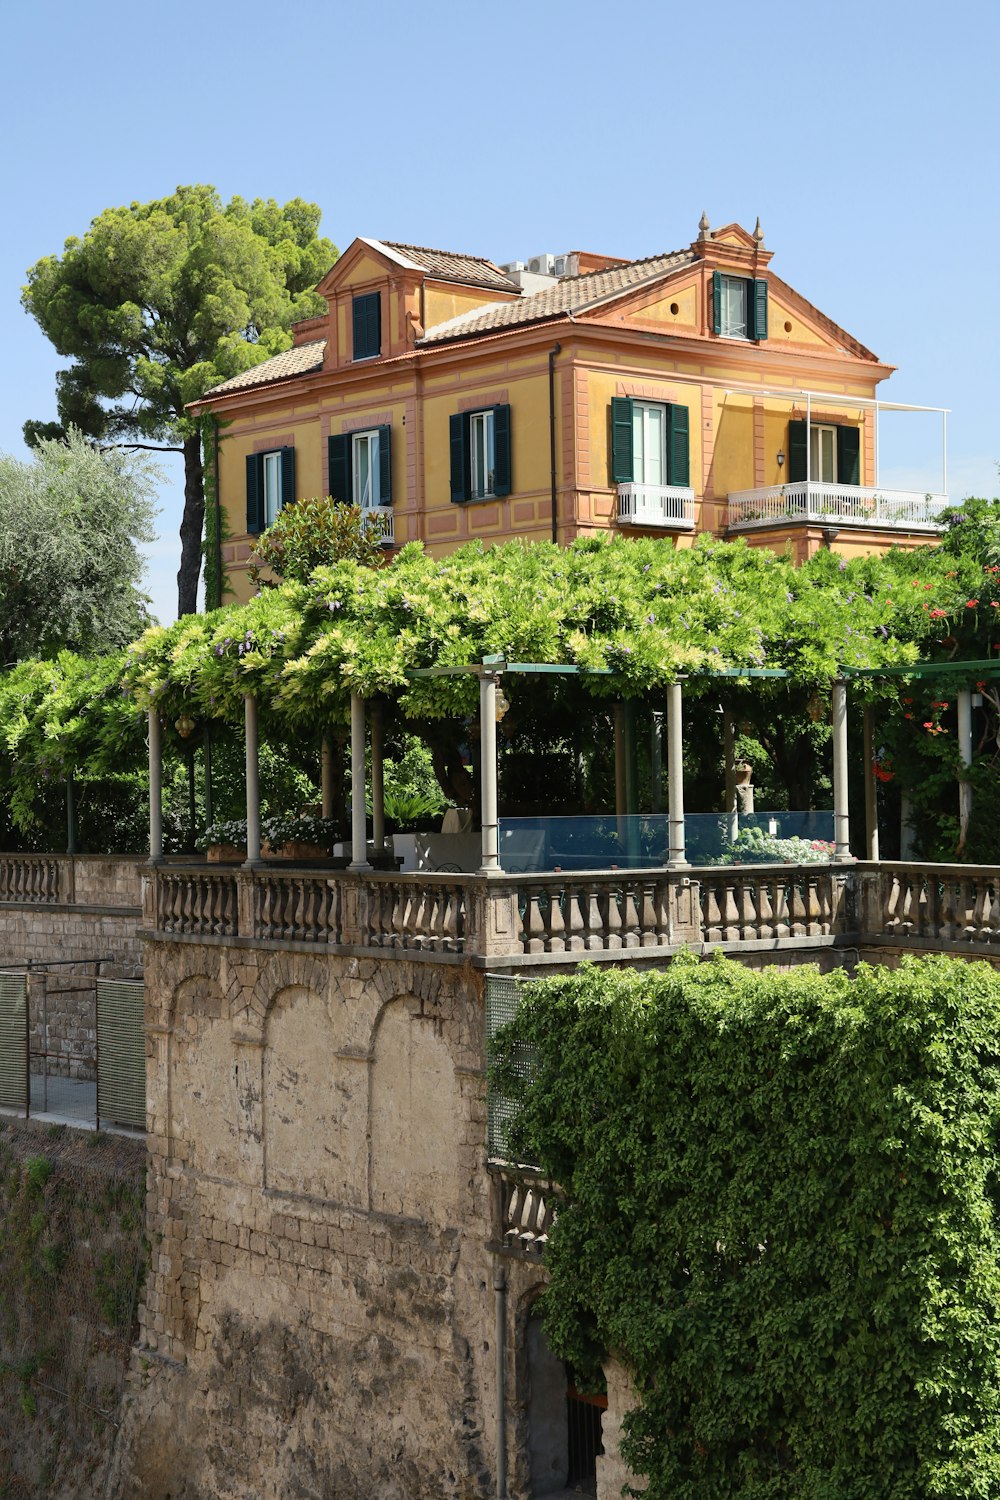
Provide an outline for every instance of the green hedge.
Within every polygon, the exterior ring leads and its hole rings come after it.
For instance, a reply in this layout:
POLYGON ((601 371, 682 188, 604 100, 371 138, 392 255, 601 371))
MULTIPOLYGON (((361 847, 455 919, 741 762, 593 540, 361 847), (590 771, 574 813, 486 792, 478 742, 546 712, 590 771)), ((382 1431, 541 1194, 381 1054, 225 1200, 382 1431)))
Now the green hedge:
POLYGON ((567 1191, 547 1255, 546 1329, 557 1353, 593 1374, 604 1351, 613 1350, 634 1375, 644 1404, 627 1422, 626 1454, 635 1472, 649 1475, 648 1500, 882 1499, 1000 1496, 1000 1247, 997 1170, 1000 1111, 1000 978, 989 966, 936 957, 858 973, 752 972, 730 961, 681 959, 661 974, 592 969, 526 986, 517 1020, 501 1037, 493 1081, 519 1098, 513 1141, 518 1160, 534 1161, 567 1191), (532 1048, 536 1069, 528 1086, 502 1060, 514 1046, 532 1048))

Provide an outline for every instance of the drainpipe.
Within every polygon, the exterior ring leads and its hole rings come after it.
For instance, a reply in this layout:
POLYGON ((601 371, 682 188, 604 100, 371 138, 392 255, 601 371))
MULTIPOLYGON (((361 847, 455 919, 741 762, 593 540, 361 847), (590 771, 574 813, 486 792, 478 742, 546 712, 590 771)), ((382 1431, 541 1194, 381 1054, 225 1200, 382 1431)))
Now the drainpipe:
POLYGON ((496 1463, 496 1500, 507 1500, 506 1407, 506 1390, 505 1386, 506 1368, 505 1348, 507 1283, 503 1265, 495 1261, 493 1273, 493 1286, 495 1294, 495 1361, 497 1404, 496 1463))
POLYGON ((561 344, 557 342, 548 353, 550 454, 551 512, 551 538, 554 544, 558 542, 557 488, 555 404, 555 358, 561 351, 561 344))
POLYGON ((162 782, 162 734, 159 716, 155 708, 150 708, 148 712, 149 801, 149 865, 162 863, 163 853, 162 782))
POLYGON ((224 589, 223 580, 223 563, 221 529, 220 470, 219 471, 220 456, 219 422, 212 413, 214 438, 213 443, 215 529, 215 555, 217 587, 216 609, 222 606, 224 589))

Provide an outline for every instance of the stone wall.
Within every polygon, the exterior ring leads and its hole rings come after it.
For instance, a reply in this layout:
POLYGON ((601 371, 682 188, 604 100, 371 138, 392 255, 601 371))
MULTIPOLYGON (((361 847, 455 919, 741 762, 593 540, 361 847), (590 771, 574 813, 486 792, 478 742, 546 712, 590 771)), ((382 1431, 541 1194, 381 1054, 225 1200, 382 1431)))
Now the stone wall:
POLYGON ((121 1447, 118 1489, 121 1500, 228 1500, 246 1496, 464 1500, 492 1494, 495 1474, 494 1301, 490 1236, 481 983, 465 966, 315 956, 309 953, 149 941, 146 952, 151 1239, 155 1247, 142 1323, 146 1368, 138 1371, 121 1447))
MULTIPOLYGON (((142 952, 138 929, 143 861, 134 856, 51 856, 54 871, 52 890, 60 899, 0 901, 0 966, 32 966, 29 988, 29 1031, 32 1072, 42 1072, 41 1052, 48 1051, 47 1074, 92 1080, 95 1076, 96 1026, 94 980, 99 959, 102 978, 139 978, 142 974, 142 952)), ((0 855, 9 864, 25 863, 25 857, 0 855)))

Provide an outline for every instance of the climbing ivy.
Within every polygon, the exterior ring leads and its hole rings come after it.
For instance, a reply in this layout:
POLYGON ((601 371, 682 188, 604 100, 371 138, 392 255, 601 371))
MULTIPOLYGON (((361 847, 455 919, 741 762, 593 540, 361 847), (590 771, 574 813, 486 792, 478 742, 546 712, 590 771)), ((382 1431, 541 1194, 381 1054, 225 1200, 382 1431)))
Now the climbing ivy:
POLYGON ((609 1350, 631 1371, 643 1404, 627 1418, 624 1453, 635 1474, 649 1476, 648 1500, 870 1500, 1000 1496, 1000 1240, 997 1163, 1000 1122, 1000 977, 989 966, 936 957, 906 960, 898 971, 861 965, 855 978, 808 969, 754 973, 730 961, 679 959, 663 973, 606 972, 593 967, 526 987, 517 1019, 499 1039, 495 1079, 518 1102, 511 1143, 517 1160, 536 1162, 565 1192, 547 1255, 546 1329, 556 1353, 593 1378, 609 1350), (525 1054, 534 1058, 530 1083, 520 1077, 525 1054))

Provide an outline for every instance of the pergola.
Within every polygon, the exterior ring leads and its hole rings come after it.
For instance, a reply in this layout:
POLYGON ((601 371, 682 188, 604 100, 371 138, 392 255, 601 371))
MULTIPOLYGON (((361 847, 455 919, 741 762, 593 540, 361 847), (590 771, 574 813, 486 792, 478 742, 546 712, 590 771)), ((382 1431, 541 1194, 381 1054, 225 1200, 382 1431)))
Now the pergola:
MULTIPOLYGON (((504 678, 520 675, 615 676, 611 668, 587 668, 572 664, 507 661, 503 656, 485 656, 481 661, 462 665, 411 669, 408 678, 472 675, 479 679, 481 852, 480 875, 500 872, 499 848, 497 726, 498 691, 504 678)), ((851 861, 848 786, 848 682, 889 678, 964 677, 973 681, 1000 677, 1000 662, 993 660, 931 661, 872 668, 842 668, 831 684, 834 824, 834 861, 851 861)), ((350 720, 352 825, 350 870, 365 871, 373 868, 368 858, 366 756, 370 716, 372 843, 376 857, 385 847, 382 716, 377 706, 370 714, 364 697, 352 692, 350 720)), ((683 761, 683 677, 665 689, 668 799, 667 869, 686 869, 683 761)), ((249 692, 244 698, 247 832, 247 869, 261 865, 258 702, 249 692)), ((162 732, 157 710, 149 709, 150 864, 163 861, 162 776, 162 732)), ((873 761, 874 711, 870 704, 864 708, 866 855, 871 861, 879 858, 873 761)), ((963 765, 971 765, 973 688, 965 685, 957 693, 959 753, 963 765)), ((692 674, 700 679, 787 679, 790 673, 780 668, 733 668, 692 674)), ((728 715, 725 729, 726 813, 736 812, 732 722, 728 715)), ((620 713, 616 712, 615 753, 616 813, 623 814, 625 777, 620 713)), ((330 736, 323 737, 322 790, 324 816, 332 812, 333 748, 330 736)), ((972 806, 972 786, 965 780, 960 783, 960 824, 966 829, 972 806)))

